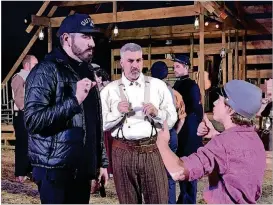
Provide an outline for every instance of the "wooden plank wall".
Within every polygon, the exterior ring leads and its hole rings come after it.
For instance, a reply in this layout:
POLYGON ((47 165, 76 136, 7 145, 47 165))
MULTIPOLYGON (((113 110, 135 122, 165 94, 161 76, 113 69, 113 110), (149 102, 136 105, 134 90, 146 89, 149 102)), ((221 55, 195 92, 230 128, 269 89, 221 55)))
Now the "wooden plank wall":
MULTIPOLYGON (((257 65, 256 70, 246 70, 246 79, 261 78, 270 78, 272 75, 272 66, 268 66, 268 69, 264 69, 260 70, 258 65, 265 64, 272 64, 272 54, 259 54, 255 55, 246 55, 246 65, 257 65)), ((190 56, 190 45, 181 45, 158 47, 151 47, 151 64, 157 61, 164 61, 170 68, 169 78, 175 77, 174 76, 172 71, 173 63, 170 59, 164 59, 165 55, 161 55, 161 58, 156 57, 160 54, 173 54, 182 53, 190 56)), ((272 40, 256 40, 246 42, 246 49, 251 51, 252 50, 272 49, 272 40)), ((111 74, 112 80, 119 78, 120 76, 116 70, 121 68, 119 60, 120 56, 120 49, 112 49, 112 63, 111 74)), ((222 47, 222 43, 206 43, 204 49, 205 55, 218 55, 222 47)), ((236 51, 236 47, 238 48, 238 52, 243 50, 243 42, 238 42, 238 47, 234 42, 230 42, 230 50, 236 51)), ((149 59, 146 57, 149 53, 149 47, 144 47, 142 48, 144 59, 149 59)), ((240 68, 244 62, 243 57, 241 52, 241 55, 238 55, 239 63, 240 68)), ((227 58, 233 58, 227 61, 231 64, 235 58, 233 51, 232 55, 227 55, 227 58)), ((149 60, 144 60, 144 68, 147 68, 149 71, 149 60)), ((199 45, 193 45, 194 53, 199 52, 199 45)), ((193 66, 198 66, 198 58, 193 58, 193 66)), ((228 79, 234 79, 234 76, 230 76, 228 79)), ((234 69, 235 65, 229 67, 234 69)), ((241 79, 242 77, 237 76, 241 79)))

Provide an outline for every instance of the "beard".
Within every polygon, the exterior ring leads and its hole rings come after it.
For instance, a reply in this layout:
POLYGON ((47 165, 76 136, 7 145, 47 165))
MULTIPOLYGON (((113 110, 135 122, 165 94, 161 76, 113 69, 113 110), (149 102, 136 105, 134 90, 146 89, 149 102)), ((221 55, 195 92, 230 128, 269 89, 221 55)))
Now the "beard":
POLYGON ((132 78, 135 80, 138 79, 138 78, 140 74, 140 70, 138 69, 132 69, 130 73, 132 78))
POLYGON ((74 55, 78 57, 81 61, 88 63, 92 61, 93 55, 93 48, 91 47, 85 50, 82 49, 75 44, 74 39, 73 39, 71 48, 74 55))

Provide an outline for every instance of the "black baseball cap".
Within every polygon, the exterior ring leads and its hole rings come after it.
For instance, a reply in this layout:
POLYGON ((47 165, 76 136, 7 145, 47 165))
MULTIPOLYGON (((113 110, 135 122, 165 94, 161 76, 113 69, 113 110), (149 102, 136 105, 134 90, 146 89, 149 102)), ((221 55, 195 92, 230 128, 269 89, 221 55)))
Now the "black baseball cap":
POLYGON ((189 65, 191 65, 189 57, 185 55, 175 55, 173 59, 174 62, 182 63, 183 64, 191 66, 189 65))
POLYGON ((83 14, 75 13, 75 14, 68 16, 63 20, 57 32, 57 37, 59 37, 65 33, 81 33, 98 34, 102 34, 102 33, 99 29, 95 27, 94 23, 91 18, 88 14, 83 14))

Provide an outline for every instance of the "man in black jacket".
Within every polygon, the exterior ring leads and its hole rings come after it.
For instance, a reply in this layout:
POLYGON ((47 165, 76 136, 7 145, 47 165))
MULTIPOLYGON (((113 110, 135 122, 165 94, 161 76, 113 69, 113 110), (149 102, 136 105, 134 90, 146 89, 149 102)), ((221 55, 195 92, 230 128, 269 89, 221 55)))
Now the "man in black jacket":
MULTIPOLYGON (((188 156, 193 153, 196 152, 199 147, 202 146, 202 138, 197 135, 197 129, 199 124, 202 120, 203 116, 203 110, 201 102, 201 96, 199 86, 195 82, 189 78, 188 70, 190 65, 190 60, 188 56, 182 55, 177 55, 174 59, 174 70, 176 77, 181 78, 177 81, 176 81, 173 88, 179 92, 182 96, 185 104, 185 110, 187 115, 184 123, 178 135, 178 145, 177 154, 179 157, 188 156)), ((189 182, 183 181, 179 182, 180 188, 180 194, 177 203, 180 204, 196 204, 197 180, 189 182)))
POLYGON ((107 168, 108 164, 103 139, 101 108, 99 92, 94 79, 94 74, 92 69, 89 65, 92 58, 95 45, 93 38, 95 34, 100 31, 95 28, 90 16, 83 14, 74 14, 64 19, 57 33, 61 46, 56 48, 41 61, 32 71, 29 75, 26 82, 25 105, 25 122, 29 135, 29 155, 33 168, 33 178, 38 186, 41 202, 48 204, 61 204, 65 203, 76 204, 89 203, 90 195, 90 180, 98 177, 100 181, 103 177, 106 184, 108 179, 107 168))

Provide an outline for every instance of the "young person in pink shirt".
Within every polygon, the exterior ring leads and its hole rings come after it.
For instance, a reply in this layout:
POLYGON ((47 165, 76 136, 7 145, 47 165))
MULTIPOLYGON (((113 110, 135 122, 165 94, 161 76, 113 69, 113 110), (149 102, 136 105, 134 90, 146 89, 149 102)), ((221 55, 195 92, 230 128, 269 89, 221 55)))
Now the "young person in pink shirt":
POLYGON ((202 178, 204 176, 208 175, 209 179, 209 185, 204 191, 203 197, 207 203, 223 203, 227 204, 234 203, 255 203, 261 195, 263 178, 266 165, 266 156, 263 144, 255 130, 253 120, 261 107, 262 93, 260 89, 254 85, 245 81, 239 80, 232 80, 227 83, 219 91, 219 99, 214 102, 213 116, 214 120, 221 122, 225 126, 225 131, 221 133, 217 133, 212 126, 208 126, 203 122, 199 125, 198 134, 203 136, 209 132, 215 134, 209 142, 205 146, 200 148, 194 153, 187 157, 178 158, 170 149, 168 145, 169 137, 168 127, 158 134, 157 144, 166 168, 175 180, 193 180, 202 178))

